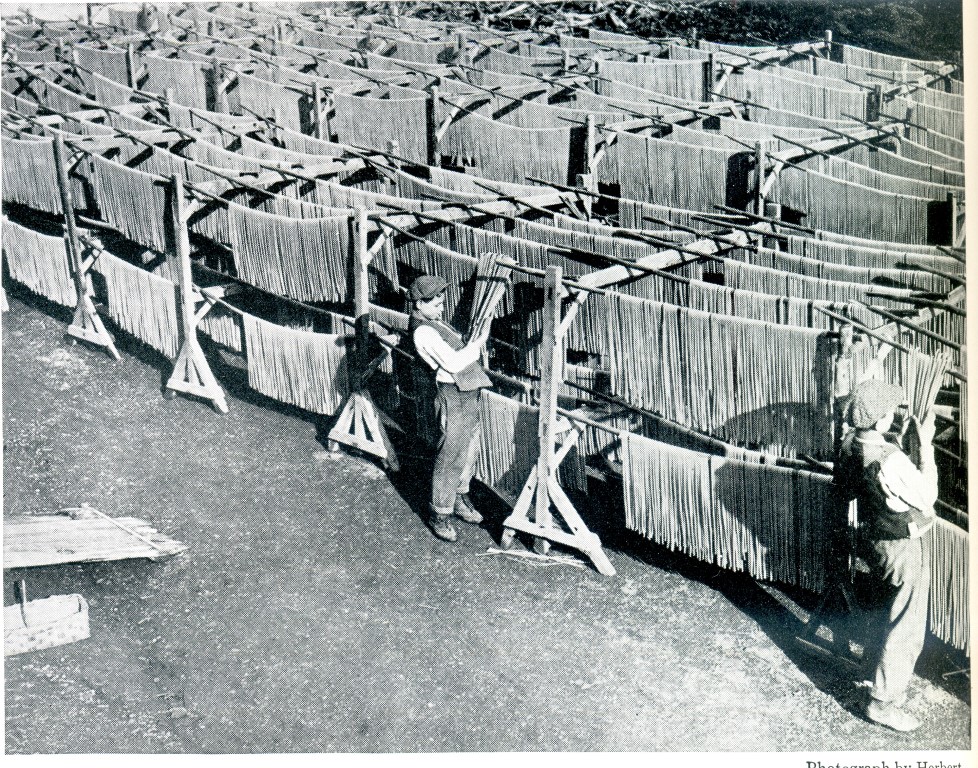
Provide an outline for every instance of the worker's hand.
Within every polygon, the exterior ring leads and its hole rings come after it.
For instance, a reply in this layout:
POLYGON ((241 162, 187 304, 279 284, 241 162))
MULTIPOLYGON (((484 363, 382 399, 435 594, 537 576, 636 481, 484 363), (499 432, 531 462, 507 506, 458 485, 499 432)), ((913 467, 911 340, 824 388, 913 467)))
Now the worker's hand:
POLYGON ((920 422, 916 417, 910 416, 914 423, 922 446, 931 446, 936 430, 936 416, 933 409, 924 421, 920 422))

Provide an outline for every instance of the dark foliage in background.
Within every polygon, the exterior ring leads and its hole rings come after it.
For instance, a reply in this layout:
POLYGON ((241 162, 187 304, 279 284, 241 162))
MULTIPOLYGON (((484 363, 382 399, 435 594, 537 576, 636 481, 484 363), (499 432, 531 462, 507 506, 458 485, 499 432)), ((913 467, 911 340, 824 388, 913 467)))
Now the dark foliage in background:
MULTIPOLYGON (((497 29, 553 29, 570 25, 579 29, 593 27, 648 36, 691 36, 694 28, 702 39, 760 45, 761 41, 783 44, 821 38, 827 28, 833 30, 835 40, 901 56, 957 61, 962 49, 962 0, 645 0, 634 2, 627 0, 515 0, 511 2, 460 2, 422 3, 411 12, 424 18, 486 22, 497 29)), ((391 10, 394 4, 385 2, 349 3, 351 9, 373 12, 391 10)))

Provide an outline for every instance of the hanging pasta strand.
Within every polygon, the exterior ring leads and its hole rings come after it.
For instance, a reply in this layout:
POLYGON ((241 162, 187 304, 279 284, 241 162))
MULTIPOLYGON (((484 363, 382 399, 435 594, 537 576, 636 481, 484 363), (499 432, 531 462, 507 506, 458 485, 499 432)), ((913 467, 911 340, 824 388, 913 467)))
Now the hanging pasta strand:
POLYGON ((177 311, 176 286, 172 282, 133 265, 107 252, 103 252, 93 267, 105 280, 108 296, 107 306, 110 317, 123 329, 172 360, 176 358, 179 351, 180 335, 177 311))
POLYGON ((3 200, 22 204, 31 208, 57 214, 62 213, 60 194, 55 173, 53 139, 22 140, 3 136, 0 140, 0 150, 3 156, 2 171, 2 188, 3 200))
POLYGON ((664 546, 734 571, 744 571, 761 580, 772 580, 818 590, 824 586, 827 531, 831 478, 803 471, 708 455, 669 445, 626 431, 622 437, 622 479, 627 527, 664 546))
POLYGON ((171 229, 168 224, 171 218, 169 211, 167 185, 159 178, 92 154, 93 170, 92 180, 99 209, 104 219, 126 237, 157 252, 167 252, 170 243, 171 229))
POLYGON ((930 631, 943 641, 970 655, 969 549, 968 532, 944 519, 937 519, 929 532, 931 582, 928 617, 930 631))
POLYGON ((247 360, 249 385, 257 391, 274 399, 320 414, 331 415, 340 407, 348 390, 346 363, 345 336, 287 329, 244 312, 243 317, 245 352, 247 360))
POLYGON ((3 253, 12 279, 28 287, 31 291, 63 306, 74 307, 77 303, 77 293, 73 278, 65 241, 63 237, 52 237, 22 226, 3 217, 0 241, 3 247, 3 253))
POLYGON ((297 219, 248 209, 232 204, 228 210, 228 219, 236 267, 242 279, 267 291, 299 300, 338 302, 345 301, 347 292, 347 266, 349 255, 349 218, 297 219))

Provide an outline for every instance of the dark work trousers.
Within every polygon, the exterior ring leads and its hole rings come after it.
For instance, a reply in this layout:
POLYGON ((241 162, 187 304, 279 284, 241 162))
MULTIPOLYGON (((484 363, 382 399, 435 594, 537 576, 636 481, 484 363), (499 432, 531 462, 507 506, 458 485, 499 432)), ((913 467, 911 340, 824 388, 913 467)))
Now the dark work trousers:
POLYGON ((474 474, 479 444, 478 438, 481 413, 479 389, 462 393, 456 384, 439 383, 435 404, 436 413, 441 426, 441 437, 434 467, 432 483, 432 510, 437 514, 452 515, 457 493, 468 493, 471 478, 474 474))
POLYGON ((869 540, 862 542, 860 554, 869 567, 874 584, 865 649, 866 670, 872 674, 871 696, 880 702, 902 704, 917 660, 923 647, 925 636, 930 578, 929 549, 923 538, 907 538, 894 540, 869 540))

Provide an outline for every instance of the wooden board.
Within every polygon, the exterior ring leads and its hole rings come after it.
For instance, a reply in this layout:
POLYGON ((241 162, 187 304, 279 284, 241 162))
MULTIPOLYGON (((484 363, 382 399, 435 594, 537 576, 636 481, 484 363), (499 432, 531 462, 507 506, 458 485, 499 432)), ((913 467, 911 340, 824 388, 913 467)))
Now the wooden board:
POLYGON ((67 563, 143 558, 155 559, 176 554, 186 549, 185 545, 158 532, 143 520, 129 517, 109 519, 98 517, 76 519, 63 515, 4 517, 3 568, 8 569, 67 563), (139 536, 134 535, 115 524, 114 520, 139 536))
POLYGON ((84 598, 77 594, 59 595, 4 607, 4 655, 9 656, 75 642, 89 637, 88 605, 84 598))

